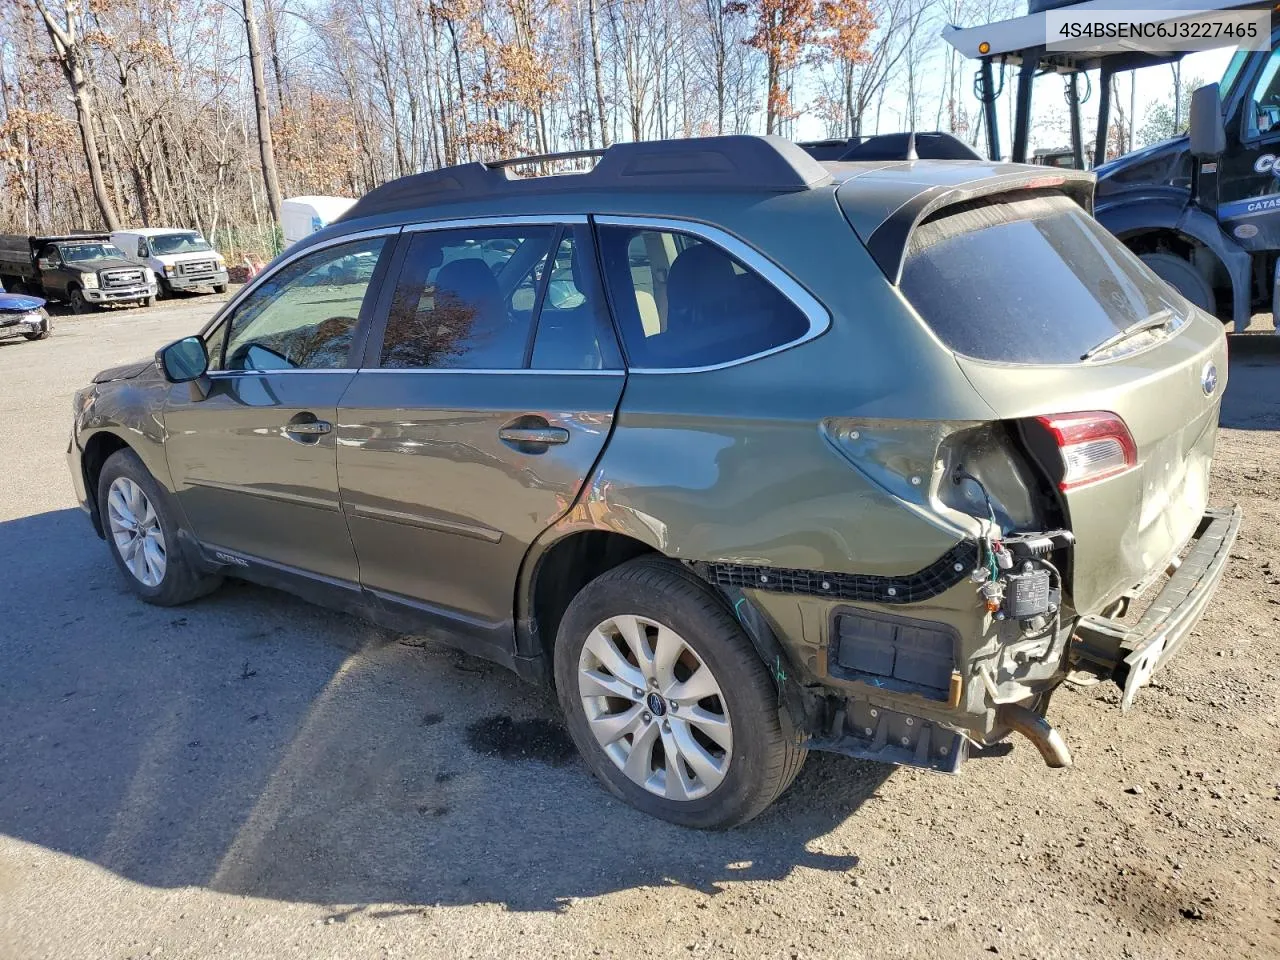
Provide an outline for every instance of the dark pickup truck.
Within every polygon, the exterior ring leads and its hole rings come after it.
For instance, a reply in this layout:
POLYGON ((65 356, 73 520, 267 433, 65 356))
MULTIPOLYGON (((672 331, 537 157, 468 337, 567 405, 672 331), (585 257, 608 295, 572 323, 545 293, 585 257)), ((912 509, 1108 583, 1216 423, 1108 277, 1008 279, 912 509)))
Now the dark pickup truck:
POLYGON ((157 291, 156 277, 149 268, 130 262, 111 242, 108 234, 73 234, 62 236, 33 236, 11 235, 0 236, 0 282, 10 291, 26 293, 64 302, 76 313, 83 313, 91 307, 117 303, 135 303, 149 307, 154 302, 157 291))

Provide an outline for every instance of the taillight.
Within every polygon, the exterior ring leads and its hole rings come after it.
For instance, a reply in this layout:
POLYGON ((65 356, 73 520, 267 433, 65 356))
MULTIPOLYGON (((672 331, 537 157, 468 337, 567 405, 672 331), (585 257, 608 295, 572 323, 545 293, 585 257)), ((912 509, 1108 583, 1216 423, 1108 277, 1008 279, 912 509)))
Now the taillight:
POLYGON ((1136 445, 1124 421, 1115 414, 1103 410, 1036 417, 1037 421, 1048 430, 1055 440, 1062 458, 1064 471, 1058 487, 1063 491, 1074 489, 1126 472, 1137 465, 1136 445))

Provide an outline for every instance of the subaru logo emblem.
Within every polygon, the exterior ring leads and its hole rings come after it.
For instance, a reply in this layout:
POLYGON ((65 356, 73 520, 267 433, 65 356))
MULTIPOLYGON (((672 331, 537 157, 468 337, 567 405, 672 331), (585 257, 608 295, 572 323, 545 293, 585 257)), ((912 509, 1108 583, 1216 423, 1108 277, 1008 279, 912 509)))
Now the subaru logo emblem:
POLYGON ((1211 360, 1203 366, 1201 377, 1201 386, 1205 396, 1212 396, 1216 389, 1218 381, 1218 376, 1216 366, 1211 360))

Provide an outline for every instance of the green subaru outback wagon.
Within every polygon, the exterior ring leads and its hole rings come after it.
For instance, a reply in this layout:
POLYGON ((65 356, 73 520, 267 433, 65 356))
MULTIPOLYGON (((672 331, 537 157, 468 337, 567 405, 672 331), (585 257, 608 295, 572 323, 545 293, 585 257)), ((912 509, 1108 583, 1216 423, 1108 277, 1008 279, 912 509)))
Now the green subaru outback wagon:
POLYGON ((1127 710, 1139 688, 1180 647, 1216 586, 1239 523, 1239 510, 1208 508, 1208 481, 1227 362, 1223 328, 1160 281, 1090 216, 1094 180, 1086 173, 971 161, 822 162, 776 138, 730 137, 611 146, 587 174, 518 177, 513 164, 465 165, 395 180, 360 199, 340 222, 287 250, 196 334, 159 350, 155 360, 103 372, 77 396, 69 465, 85 509, 134 593, 152 604, 180 604, 209 593, 227 575, 265 583, 405 631, 427 631, 555 689, 584 762, 611 792, 650 814, 693 827, 728 827, 757 815, 785 790, 812 749, 954 773, 974 747, 1020 733, 1055 767, 1071 763, 1066 744, 1045 717, 1052 692, 1074 671, 1115 679, 1127 710))

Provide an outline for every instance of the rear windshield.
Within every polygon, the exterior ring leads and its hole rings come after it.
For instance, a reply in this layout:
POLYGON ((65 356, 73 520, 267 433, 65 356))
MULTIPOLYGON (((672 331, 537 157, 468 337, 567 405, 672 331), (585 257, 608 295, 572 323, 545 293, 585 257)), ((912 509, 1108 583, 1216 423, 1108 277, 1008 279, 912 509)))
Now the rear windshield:
POLYGON ((1109 338, 1163 310, 1186 311, 1178 296, 1073 201, 1062 195, 1043 195, 951 208, 920 226, 913 235, 900 286, 906 297, 943 342, 959 354, 988 361, 1031 364, 1079 363, 1085 354, 1109 338))

